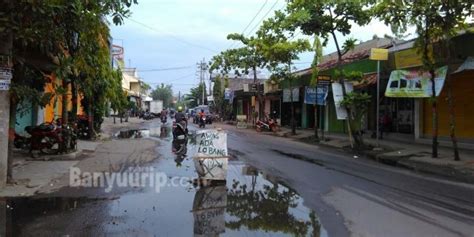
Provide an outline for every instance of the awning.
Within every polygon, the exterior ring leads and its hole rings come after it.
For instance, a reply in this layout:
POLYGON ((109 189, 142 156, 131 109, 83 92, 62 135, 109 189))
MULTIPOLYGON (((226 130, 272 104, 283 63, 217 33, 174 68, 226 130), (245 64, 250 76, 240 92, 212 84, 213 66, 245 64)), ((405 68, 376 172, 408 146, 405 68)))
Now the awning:
POLYGON ((466 71, 474 70, 474 57, 468 57, 460 67, 454 72, 452 74, 460 73, 466 71))

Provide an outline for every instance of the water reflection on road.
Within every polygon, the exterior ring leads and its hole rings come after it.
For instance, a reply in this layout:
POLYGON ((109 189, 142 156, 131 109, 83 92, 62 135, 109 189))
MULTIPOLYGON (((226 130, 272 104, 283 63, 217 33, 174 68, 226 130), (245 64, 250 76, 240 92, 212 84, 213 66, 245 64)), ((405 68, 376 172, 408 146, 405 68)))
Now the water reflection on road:
MULTIPOLYGON (((246 235, 259 236, 327 236, 327 233, 321 225, 316 214, 303 205, 303 199, 293 190, 281 182, 278 178, 244 163, 237 158, 230 160, 227 184, 218 186, 196 187, 189 183, 183 186, 164 186, 158 194, 151 188, 126 193, 115 197, 91 198, 71 198, 11 199, 0 203, 0 219, 5 220, 2 224, 0 236, 28 236, 32 233, 51 236, 66 235, 93 236, 101 235, 136 236, 242 236, 246 235)), ((191 156, 194 152, 194 145, 190 143, 187 157, 180 161, 182 165, 176 166, 175 157, 171 152, 171 128, 156 128, 130 132, 117 137, 142 139, 146 137, 153 137, 162 141, 157 150, 163 158, 151 165, 158 171, 165 172, 168 178, 179 177, 196 177, 191 156)))

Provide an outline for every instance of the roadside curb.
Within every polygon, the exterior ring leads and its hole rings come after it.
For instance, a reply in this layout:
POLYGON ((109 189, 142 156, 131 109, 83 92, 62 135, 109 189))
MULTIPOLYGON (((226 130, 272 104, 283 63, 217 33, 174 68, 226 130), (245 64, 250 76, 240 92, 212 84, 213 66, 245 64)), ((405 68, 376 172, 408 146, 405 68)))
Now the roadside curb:
MULTIPOLYGON (((371 159, 383 164, 399 167, 411 170, 416 172, 430 174, 448 178, 460 182, 474 184, 474 164, 472 164, 470 168, 466 163, 449 164, 454 162, 447 160, 438 162, 439 164, 432 162, 427 162, 422 159, 423 155, 420 151, 405 149, 397 149, 392 147, 389 149, 380 151, 372 150, 366 150, 360 151, 360 154, 367 158, 371 159)), ((339 139, 334 139, 333 142, 329 142, 311 143, 302 141, 302 139, 295 138, 293 140, 309 144, 322 146, 348 152, 351 152, 348 144, 344 144, 343 140, 339 139), (340 140, 342 141, 335 142, 334 140, 340 140)))
POLYGON ((459 181, 467 183, 474 184, 474 169, 460 166, 462 165, 439 165, 431 163, 425 162, 420 161, 412 159, 408 159, 404 160, 401 160, 397 162, 398 165, 418 172, 428 173, 450 178, 459 181))

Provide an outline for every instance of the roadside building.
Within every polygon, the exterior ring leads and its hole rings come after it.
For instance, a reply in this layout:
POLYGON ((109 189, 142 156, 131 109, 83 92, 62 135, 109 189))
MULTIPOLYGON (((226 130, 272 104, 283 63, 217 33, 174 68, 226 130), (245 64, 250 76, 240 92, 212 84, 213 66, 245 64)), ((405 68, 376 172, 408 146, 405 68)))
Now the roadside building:
POLYGON ((278 83, 274 80, 266 80, 264 83, 264 113, 271 118, 276 119, 278 124, 281 124, 281 117, 282 91, 279 87, 278 83))
MULTIPOLYGON (((312 68, 307 68, 293 73, 299 78, 291 82, 285 80, 282 82, 283 94, 289 94, 289 87, 293 88, 293 102, 295 105, 295 117, 297 121, 297 126, 303 128, 314 128, 315 116, 315 110, 318 110, 318 127, 328 132, 341 133, 347 132, 346 123, 342 120, 337 120, 336 110, 331 87, 327 82, 319 85, 319 92, 313 92, 320 95, 308 97, 308 94, 313 86, 311 82, 312 72, 312 68), (325 99, 315 106, 313 102, 307 98, 316 98, 322 95, 325 99), (321 92, 321 87, 325 88, 321 92)), ((390 48, 394 42, 392 39, 384 38, 376 38, 359 44, 344 55, 341 69, 347 71, 361 71, 364 75, 362 81, 354 83, 354 90, 363 91, 373 95, 368 114, 365 118, 364 127, 365 130, 375 130, 376 118, 375 119, 376 83, 377 63, 369 59, 371 48, 390 48)), ((318 67, 319 71, 319 76, 318 81, 334 81, 334 75, 336 70, 338 57, 336 52, 323 56, 322 61, 318 67)), ((287 114, 286 118, 282 118, 282 125, 290 125, 291 103, 288 98, 283 98, 282 113, 287 114)))
MULTIPOLYGON (((126 91, 128 101, 132 102, 135 106, 134 105, 135 110, 137 110, 143 106, 142 104, 141 89, 141 81, 138 75, 137 69, 135 68, 124 68, 122 74, 122 88, 125 93, 126 91)), ((132 115, 139 111, 131 111, 132 115)))
MULTIPOLYGON (((438 133, 442 144, 450 145, 450 119, 450 108, 448 104, 448 83, 451 84, 453 99, 454 111, 454 115, 456 126, 455 132, 461 147, 471 147, 474 142, 474 127, 471 122, 474 121, 474 105, 472 97, 474 94, 474 64, 473 60, 474 52, 472 45, 474 42, 474 33, 466 32, 454 38, 453 41, 454 47, 451 54, 454 58, 454 65, 452 65, 452 73, 449 78, 449 82, 445 82, 438 99, 438 133)), ((415 126, 415 139, 421 142, 429 143, 432 132, 432 115, 431 104, 428 97, 415 102, 415 111, 417 124, 415 126)), ((435 52, 437 50, 435 45, 435 52)))
MULTIPOLYGON (((258 99, 256 95, 257 91, 263 94, 264 88, 264 84, 267 79, 258 79, 257 85, 254 83, 254 79, 242 78, 229 78, 229 84, 228 91, 232 96, 231 101, 233 110, 232 112, 235 116, 240 115, 245 115, 247 121, 253 121, 255 113, 258 113, 259 109, 258 99)), ((262 100, 264 99, 262 95, 262 100)))

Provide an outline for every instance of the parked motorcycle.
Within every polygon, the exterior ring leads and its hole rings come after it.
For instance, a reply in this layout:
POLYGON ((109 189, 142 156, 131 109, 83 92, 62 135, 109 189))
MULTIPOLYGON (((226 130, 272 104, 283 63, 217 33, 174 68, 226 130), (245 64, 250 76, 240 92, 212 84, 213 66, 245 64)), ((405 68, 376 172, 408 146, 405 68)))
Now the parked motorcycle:
POLYGON ((89 121, 87 116, 79 116, 77 117, 76 126, 76 134, 78 138, 83 139, 90 139, 91 137, 89 126, 89 121))
POLYGON ((27 149, 29 150, 30 145, 31 141, 30 137, 23 136, 19 135, 21 134, 15 133, 14 142, 14 147, 18 149, 27 149))
POLYGON ((142 118, 145 120, 150 120, 155 118, 155 117, 152 113, 148 112, 145 112, 145 113, 142 118))
POLYGON ((277 124, 275 120, 271 119, 267 119, 265 120, 258 120, 256 123, 256 131, 259 132, 266 131, 277 132, 279 129, 277 124))

